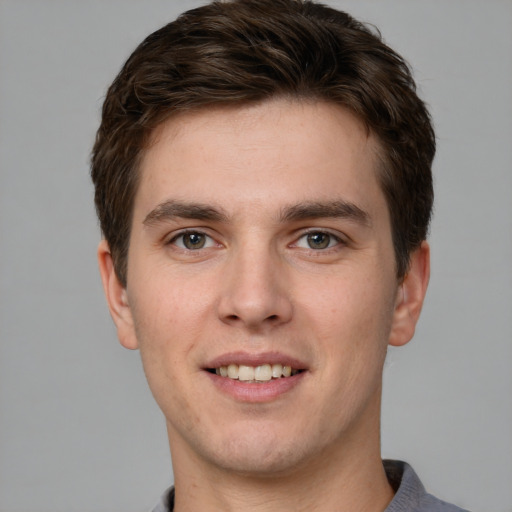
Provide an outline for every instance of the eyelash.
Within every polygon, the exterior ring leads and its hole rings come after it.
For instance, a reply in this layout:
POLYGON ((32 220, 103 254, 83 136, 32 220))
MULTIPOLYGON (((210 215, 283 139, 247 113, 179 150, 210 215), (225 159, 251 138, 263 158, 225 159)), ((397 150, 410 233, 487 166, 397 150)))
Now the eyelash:
MULTIPOLYGON (((303 233, 289 246, 309 250, 318 253, 334 250, 340 246, 346 245, 346 241, 339 236, 327 230, 316 229, 312 229, 303 233), (305 243, 310 247, 300 247, 300 241, 314 235, 322 235, 328 237, 327 247, 318 247, 316 248, 309 246, 309 240, 305 243)), ((185 230, 174 235, 166 244, 175 246, 179 249, 186 251, 194 252, 203 249, 207 249, 212 247, 218 245, 212 237, 203 231, 197 230, 185 230), (194 248, 187 247, 183 237, 197 235, 202 238, 203 236, 204 244, 194 248), (180 239, 182 240, 181 244, 176 243, 180 239)))
POLYGON ((339 236, 327 230, 319 229, 312 229, 308 231, 303 233, 296 239, 298 240, 291 245, 299 248, 299 242, 303 239, 307 239, 307 237, 314 235, 321 235, 329 237, 329 241, 327 246, 319 248, 307 247, 303 247, 304 249, 309 250, 320 253, 321 252, 326 252, 332 250, 336 250, 339 246, 343 246, 347 244, 345 240, 339 236), (333 245, 332 242, 336 242, 333 245))
POLYGON ((189 251, 193 252, 202 249, 213 247, 216 243, 214 239, 210 236, 204 232, 199 230, 186 230, 178 233, 173 236, 165 245, 174 245, 178 248, 185 251, 189 251), (205 238, 205 244, 210 244, 206 247, 202 246, 201 247, 193 248, 186 247, 186 245, 182 240, 182 246, 178 245, 177 242, 179 239, 183 239, 187 236, 191 235, 197 235, 205 238))

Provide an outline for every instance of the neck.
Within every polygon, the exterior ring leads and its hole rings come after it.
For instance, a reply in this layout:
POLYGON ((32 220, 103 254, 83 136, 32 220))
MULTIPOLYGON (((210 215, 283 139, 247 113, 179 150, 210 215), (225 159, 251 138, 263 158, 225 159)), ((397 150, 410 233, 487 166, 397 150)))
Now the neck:
POLYGON ((199 510, 215 510, 221 512, 263 512, 279 510, 285 512, 307 511, 312 512, 371 512, 384 511, 393 497, 393 492, 385 474, 380 455, 379 421, 377 417, 376 427, 363 433, 358 429, 357 440, 345 437, 330 445, 313 459, 304 460, 301 466, 285 472, 254 475, 233 472, 207 464, 197 458, 196 454, 172 449, 175 480, 175 512, 191 512, 199 510))
POLYGON ((312 512, 371 512, 384 511, 394 496, 379 458, 375 463, 366 463, 364 467, 360 464, 356 471, 349 469, 334 474, 324 471, 310 471, 301 475, 293 474, 284 476, 253 477, 241 475, 230 475, 228 479, 221 476, 208 481, 190 480, 183 482, 176 478, 176 491, 175 512, 191 512, 199 510, 213 510, 225 512, 268 512, 278 510, 285 512, 307 511, 312 512))

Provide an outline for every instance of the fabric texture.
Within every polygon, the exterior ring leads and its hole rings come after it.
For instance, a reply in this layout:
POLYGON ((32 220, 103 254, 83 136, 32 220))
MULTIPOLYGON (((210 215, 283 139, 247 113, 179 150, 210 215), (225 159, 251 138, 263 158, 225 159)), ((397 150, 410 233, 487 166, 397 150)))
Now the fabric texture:
POLYGON ((385 512, 469 512, 454 505, 450 504, 438 499, 431 494, 427 493, 419 478, 411 466, 404 462, 398 461, 386 460, 383 461, 387 476, 391 485, 396 491, 394 498, 385 510, 385 512))
MULTIPOLYGON (((385 512, 468 512, 468 511, 438 499, 427 492, 416 474, 410 465, 402 461, 384 460, 383 463, 389 481, 395 492, 394 498, 385 510, 385 512)), ((163 495, 160 502, 151 512, 172 512, 174 505, 174 488, 170 487, 163 495)))

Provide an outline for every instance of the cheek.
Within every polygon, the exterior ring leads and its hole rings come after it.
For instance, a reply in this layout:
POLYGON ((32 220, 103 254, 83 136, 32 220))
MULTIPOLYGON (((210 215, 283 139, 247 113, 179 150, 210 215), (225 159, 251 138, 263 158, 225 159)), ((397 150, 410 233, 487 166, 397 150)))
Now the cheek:
POLYGON ((357 401, 361 394, 376 391, 379 384, 387 349, 393 316, 394 298, 390 287, 376 285, 373 279, 367 280, 361 287, 362 278, 356 282, 349 280, 339 281, 324 294, 317 294, 317 300, 311 306, 308 321, 316 330, 312 333, 321 349, 318 353, 322 361, 319 366, 326 370, 325 381, 334 384, 333 400, 357 401), (346 394, 338 394, 340 389, 352 390, 346 394))
POLYGON ((157 270, 151 273, 147 273, 138 280, 143 282, 132 295, 128 288, 128 298, 134 317, 134 321, 140 337, 139 342, 145 342, 157 346, 161 345, 166 346, 178 336, 183 342, 193 337, 204 327, 204 318, 211 305, 212 299, 207 292, 215 287, 205 286, 200 279, 188 278, 181 273, 157 270))
POLYGON ((318 320, 314 323, 318 323, 324 332, 328 330, 332 335, 351 332, 353 334, 360 333, 362 339, 374 338, 379 334, 385 337, 389 333, 394 309, 395 295, 392 285, 382 285, 382 275, 380 281, 375 279, 348 279, 330 279, 322 288, 318 287, 314 295, 314 303, 309 299, 309 313, 318 320))
POLYGON ((185 356, 191 349, 196 341, 200 325, 198 318, 199 304, 191 305, 191 301, 176 287, 167 285, 163 279, 155 280, 147 279, 144 286, 138 289, 144 293, 128 295, 136 336, 139 343, 140 354, 149 383, 152 388, 160 381, 167 379, 175 379, 187 360, 185 356))
POLYGON ((139 341, 139 350, 145 375, 150 389, 157 403, 168 419, 183 415, 192 422, 199 424, 201 420, 190 405, 201 397, 194 397, 194 389, 186 386, 187 380, 191 373, 197 370, 190 359, 189 354, 196 346, 199 328, 184 303, 173 299, 177 298, 172 292, 162 297, 155 295, 154 300, 145 302, 144 307, 137 306, 133 315, 136 334, 139 341))

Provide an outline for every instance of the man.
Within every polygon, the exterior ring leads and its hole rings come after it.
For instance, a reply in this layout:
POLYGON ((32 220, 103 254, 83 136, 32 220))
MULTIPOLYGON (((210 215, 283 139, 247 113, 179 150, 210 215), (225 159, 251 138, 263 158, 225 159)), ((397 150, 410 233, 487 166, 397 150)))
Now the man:
POLYGON ((375 34, 346 14, 315 3, 296 0, 237 0, 215 3, 190 11, 148 37, 132 54, 108 91, 92 159, 96 205, 104 237, 98 249, 99 266, 110 310, 123 347, 139 349, 149 385, 166 418, 175 482, 155 511, 237 510, 332 511, 460 511, 427 494, 408 464, 381 460, 379 430, 382 371, 388 345, 401 346, 412 338, 429 280, 429 248, 426 239, 433 198, 431 168, 436 144, 428 112, 417 95, 407 64, 375 34))

